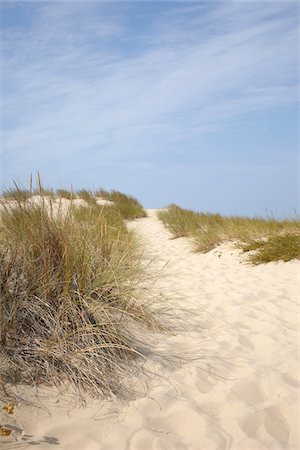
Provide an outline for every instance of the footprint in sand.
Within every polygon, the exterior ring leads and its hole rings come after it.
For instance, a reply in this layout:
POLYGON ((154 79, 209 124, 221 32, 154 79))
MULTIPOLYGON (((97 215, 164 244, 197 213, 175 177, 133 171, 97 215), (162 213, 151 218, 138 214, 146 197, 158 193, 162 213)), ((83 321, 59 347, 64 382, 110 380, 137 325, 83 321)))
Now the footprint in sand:
POLYGON ((235 384, 237 385, 230 391, 242 401, 249 405, 257 406, 265 401, 266 401, 266 397, 259 387, 258 383, 254 382, 242 382, 235 384))
POLYGON ((290 427, 287 423, 285 418, 282 414, 278 406, 272 406, 265 409, 266 416, 265 417, 264 424, 267 431, 271 436, 280 442, 285 446, 289 445, 290 427))
POLYGON ((243 346, 247 347, 250 350, 254 350, 255 348, 255 346, 249 341, 247 337, 243 336, 240 336, 239 339, 239 343, 243 346))
POLYGON ((249 414, 248 414, 238 421, 242 429, 247 435, 253 439, 257 439, 258 437, 258 431, 260 426, 263 422, 263 412, 261 411, 256 411, 249 414))
POLYGON ((173 440, 169 435, 169 433, 163 433, 162 431, 162 436, 158 436, 160 431, 153 430, 141 429, 134 434, 129 440, 127 447, 130 450, 188 450, 187 447, 180 442, 173 438, 173 440))
POLYGON ((296 379, 287 374, 281 374, 281 376, 284 381, 291 386, 298 388, 300 388, 300 382, 296 379))

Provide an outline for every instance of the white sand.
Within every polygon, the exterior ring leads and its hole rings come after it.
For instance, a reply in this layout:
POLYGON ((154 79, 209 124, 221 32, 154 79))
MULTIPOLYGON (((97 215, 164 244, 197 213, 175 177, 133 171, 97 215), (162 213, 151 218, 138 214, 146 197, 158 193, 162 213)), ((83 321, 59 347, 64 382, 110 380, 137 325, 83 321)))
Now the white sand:
POLYGON ((35 444, 36 449, 101 450, 202 450, 225 449, 241 450, 252 449, 297 449, 300 442, 299 406, 299 308, 299 261, 252 266, 246 264, 244 255, 228 243, 207 254, 192 254, 190 241, 184 238, 173 240, 157 219, 154 211, 149 211, 149 217, 128 224, 145 238, 145 260, 153 259, 152 271, 168 265, 154 288, 166 296, 181 320, 182 327, 175 336, 160 338, 157 349, 162 348, 171 355, 179 351, 186 359, 180 367, 166 364, 160 369, 162 377, 150 383, 147 395, 124 405, 97 401, 80 410, 52 397, 44 390, 46 397, 40 399, 44 407, 20 406, 14 414, 19 444, 7 448, 27 448, 25 443, 35 444))
MULTIPOLYGON (((34 195, 27 200, 27 204, 38 205, 44 203, 46 207, 50 210, 52 210, 54 214, 58 214, 58 212, 67 212, 70 208, 70 206, 88 206, 88 204, 85 200, 78 198, 74 198, 71 200, 64 198, 59 198, 57 197, 53 199, 47 196, 42 197, 38 195, 34 195)), ((0 212, 5 207, 11 208, 17 206, 17 202, 13 200, 6 200, 0 198, 0 212)), ((101 206, 108 206, 114 204, 114 202, 98 197, 96 197, 96 203, 101 206)))

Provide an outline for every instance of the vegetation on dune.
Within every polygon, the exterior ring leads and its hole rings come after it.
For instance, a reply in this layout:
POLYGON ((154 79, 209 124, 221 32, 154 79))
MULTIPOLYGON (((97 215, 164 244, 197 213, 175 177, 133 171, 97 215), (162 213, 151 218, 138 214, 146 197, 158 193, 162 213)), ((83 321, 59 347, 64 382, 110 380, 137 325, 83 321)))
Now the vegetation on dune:
POLYGON ((110 201, 114 203, 120 212, 124 220, 146 217, 146 212, 142 206, 136 198, 114 190, 110 191, 111 192, 101 189, 97 191, 96 190, 95 195, 97 196, 110 201))
POLYGON ((140 282, 143 278, 138 246, 135 237, 125 226, 120 207, 101 206, 89 201, 87 206, 74 206, 72 201, 67 209, 62 203, 55 209, 42 199, 38 202, 29 202, 17 192, 14 204, 3 202, 0 217, 0 379, 4 382, 24 382, 38 384, 43 383, 58 385, 62 382, 69 382, 81 392, 85 391, 96 395, 125 396, 129 390, 125 375, 142 370, 138 358, 147 344, 147 333, 166 330, 146 297, 141 297, 140 282))
POLYGON ((1 194, 2 199, 9 201, 23 202, 30 198, 33 194, 31 190, 29 190, 18 188, 11 188, 9 189, 4 189, 1 194))
POLYGON ((287 220, 279 221, 272 218, 270 219, 241 217, 226 217, 216 214, 202 213, 184 209, 176 205, 172 204, 167 209, 158 211, 158 217, 170 231, 175 238, 185 236, 189 236, 194 239, 196 251, 205 253, 211 250, 223 242, 228 241, 238 241, 238 245, 245 251, 253 250, 257 250, 256 254, 251 256, 250 260, 254 263, 259 263, 277 260, 282 260, 287 261, 291 259, 300 257, 299 241, 300 237, 300 224, 299 220, 287 220))
POLYGON ((70 200, 74 199, 75 197, 74 193, 70 190, 62 189, 57 189, 56 191, 56 195, 58 198, 62 198, 70 200))
POLYGON ((251 241, 245 244, 241 244, 241 247, 244 252, 247 252, 252 250, 256 251, 250 256, 250 260, 255 264, 265 263, 278 260, 289 261, 296 258, 300 258, 300 235, 292 234, 286 234, 284 235, 275 235, 270 237, 265 240, 260 239, 251 241))
POLYGON ((4 190, 2 193, 2 199, 6 200, 10 200, 18 202, 24 202, 34 196, 40 196, 47 197, 53 201, 60 199, 75 200, 79 198, 90 205, 96 205, 99 199, 107 200, 113 203, 115 208, 118 210, 124 220, 131 220, 139 218, 146 217, 147 215, 145 210, 139 201, 134 197, 115 190, 109 191, 102 189, 100 189, 94 192, 90 190, 83 189, 73 192, 73 190, 61 189, 54 191, 51 189, 45 189, 41 184, 36 190, 32 189, 32 179, 30 185, 30 189, 21 189, 16 183, 14 188, 4 190))
POLYGON ((55 193, 53 189, 47 189, 42 186, 39 187, 41 188, 36 189, 33 191, 33 195, 41 196, 51 198, 53 201, 55 197, 55 193))
POLYGON ((87 190, 82 189, 82 190, 77 191, 77 195, 79 199, 84 200, 86 203, 91 204, 96 204, 96 199, 92 192, 87 190))

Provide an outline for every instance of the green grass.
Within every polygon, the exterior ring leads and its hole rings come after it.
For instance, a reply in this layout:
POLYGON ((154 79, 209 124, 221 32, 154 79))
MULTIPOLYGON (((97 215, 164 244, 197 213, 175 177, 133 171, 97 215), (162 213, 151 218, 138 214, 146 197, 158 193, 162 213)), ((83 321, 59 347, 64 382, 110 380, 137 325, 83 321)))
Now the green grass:
POLYGON ((29 189, 25 189, 19 185, 16 181, 13 181, 13 188, 3 189, 1 195, 0 199, 5 201, 24 202, 32 197, 37 195, 43 197, 48 197, 53 200, 55 197, 55 193, 53 189, 47 189, 41 184, 39 176, 37 178, 37 188, 33 190, 32 180, 32 176, 30 180, 30 185, 29 189))
MULTIPOLYGON (((158 211, 158 217, 170 231, 175 238, 185 236, 192 237, 195 243, 195 250, 198 252, 208 252, 223 242, 230 241, 234 241, 244 245, 243 249, 257 242, 262 243, 267 240, 269 243, 268 251, 270 260, 287 260, 300 257, 299 248, 296 244, 300 235, 300 224, 299 220, 287 220, 279 221, 272 218, 268 219, 241 217, 236 216, 230 217, 225 217, 218 214, 201 213, 184 209, 176 205, 172 204, 167 209, 158 211), (291 246, 296 246, 294 251, 287 250, 289 241, 291 246), (286 238, 285 236, 295 237, 292 239, 286 238)), ((267 255, 255 258, 251 257, 252 263, 267 262, 267 255)))
POLYGON ((55 210, 42 200, 38 203, 27 202, 22 196, 15 205, 3 203, 0 215, 0 378, 3 382, 23 382, 37 385, 42 384, 59 385, 63 382, 72 384, 79 393, 88 392, 96 396, 102 395, 124 397, 131 391, 125 380, 143 369, 138 358, 147 346, 147 338, 152 332, 167 331, 151 305, 151 299, 141 295, 140 283, 144 276, 140 258, 141 253, 135 236, 126 229, 120 209, 97 205, 93 200, 86 206, 74 206, 72 202, 67 210, 61 205, 55 210))
POLYGON ((77 194, 78 198, 84 200, 86 203, 91 204, 96 204, 96 199, 92 192, 87 190, 82 189, 82 190, 77 191, 77 194))
POLYGON ((58 198, 62 198, 70 200, 74 199, 75 196, 73 192, 69 190, 63 189, 57 189, 56 191, 56 195, 58 198))
POLYGON ((267 263, 268 262, 281 260, 286 262, 296 258, 300 259, 300 235, 287 234, 285 235, 277 235, 270 237, 265 240, 258 240, 250 241, 246 244, 242 244, 241 247, 244 252, 255 251, 255 253, 250 256, 250 259, 253 264, 267 263))
POLYGON ((47 197, 53 200, 55 199, 55 192, 53 189, 49 188, 45 188, 42 186, 40 186, 40 188, 33 190, 33 195, 44 196, 42 197, 47 197))
POLYGON ((20 188, 16 188, 4 189, 1 194, 1 196, 2 200, 9 201, 14 201, 18 202, 21 201, 25 201, 30 198, 33 194, 32 191, 20 188))
POLYGON ((83 200, 90 205, 96 205, 99 198, 113 202, 115 207, 119 212, 123 219, 128 220, 132 220, 143 217, 146 217, 146 212, 143 207, 138 200, 134 197, 120 192, 115 190, 109 191, 103 189, 99 189, 95 192, 88 190, 82 189, 77 191, 75 194, 71 191, 63 189, 58 189, 56 192, 57 197, 61 198, 65 198, 71 200, 77 198, 83 200))
POLYGON ((118 191, 113 190, 109 192, 102 189, 97 191, 96 191, 94 195, 110 201, 114 202, 124 220, 131 220, 143 217, 146 217, 146 212, 140 203, 135 197, 127 195, 118 191))

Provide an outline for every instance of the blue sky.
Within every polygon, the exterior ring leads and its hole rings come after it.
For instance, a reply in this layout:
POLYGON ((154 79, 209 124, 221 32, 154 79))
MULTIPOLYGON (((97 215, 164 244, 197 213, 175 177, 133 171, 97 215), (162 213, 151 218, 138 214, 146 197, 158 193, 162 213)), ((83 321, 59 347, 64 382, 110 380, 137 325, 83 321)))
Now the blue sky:
POLYGON ((27 1, 1 1, 1 123, 0 184, 8 186, 13 178, 25 184, 31 173, 40 172, 46 184, 53 187, 98 188, 117 189, 136 196, 147 207, 163 207, 172 202, 198 210, 233 214, 289 216, 293 214, 299 200, 297 138, 297 21, 299 10, 296 2, 248 1, 209 1, 115 2, 27 1))

